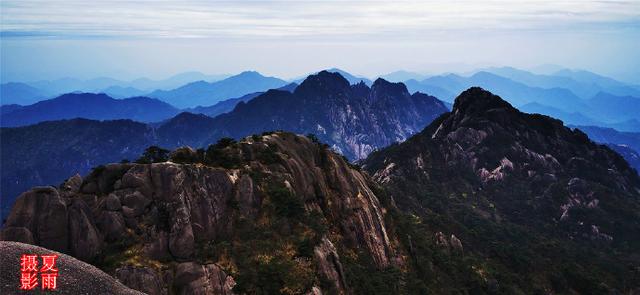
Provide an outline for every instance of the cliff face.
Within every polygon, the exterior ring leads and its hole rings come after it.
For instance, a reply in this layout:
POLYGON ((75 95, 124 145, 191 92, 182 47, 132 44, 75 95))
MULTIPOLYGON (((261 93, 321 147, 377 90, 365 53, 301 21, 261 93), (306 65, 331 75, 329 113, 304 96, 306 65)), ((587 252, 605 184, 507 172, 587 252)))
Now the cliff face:
POLYGON ((343 260, 364 255, 371 260, 373 268, 378 270, 400 265, 393 236, 388 233, 384 220, 385 210, 369 186, 369 177, 350 167, 343 159, 326 148, 305 138, 286 133, 274 133, 269 135, 249 137, 240 142, 211 151, 211 158, 220 165, 205 165, 197 163, 112 164, 96 168, 84 179, 74 175, 60 187, 38 187, 24 193, 19 197, 2 231, 2 239, 34 244, 65 253, 94 264, 113 275, 129 287, 152 294, 203 292, 209 294, 225 294, 274 290, 296 293, 310 292, 349 293, 352 288, 347 281, 343 260))

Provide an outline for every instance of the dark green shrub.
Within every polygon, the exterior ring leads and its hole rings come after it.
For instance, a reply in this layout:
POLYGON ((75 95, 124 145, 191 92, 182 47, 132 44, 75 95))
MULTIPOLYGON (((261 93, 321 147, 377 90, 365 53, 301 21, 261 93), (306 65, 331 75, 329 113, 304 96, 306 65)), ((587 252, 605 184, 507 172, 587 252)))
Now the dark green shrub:
POLYGON ((276 214, 281 217, 290 218, 298 218, 304 214, 304 205, 301 199, 290 192, 287 188, 283 186, 271 185, 267 190, 267 194, 272 202, 274 206, 276 214))
POLYGON ((157 146, 151 146, 146 149, 142 155, 135 163, 146 164, 164 162, 168 160, 169 153, 170 151, 166 149, 161 148, 157 146))
POLYGON ((269 165, 270 164, 275 164, 280 162, 280 156, 278 156, 276 147, 270 145, 265 149, 261 150, 258 155, 258 160, 265 164, 269 165))
POLYGON ((172 162, 185 164, 188 163, 196 163, 201 161, 197 152, 189 147, 181 147, 173 151, 170 155, 170 159, 172 162))
POLYGON ((229 169, 236 168, 241 164, 241 160, 234 150, 230 149, 225 149, 223 146, 229 142, 225 141, 222 143, 218 142, 218 143, 214 145, 210 145, 207 149, 205 153, 204 159, 204 163, 211 166, 218 166, 229 169))
POLYGON ((317 136, 315 134, 311 133, 307 134, 306 137, 310 139, 313 142, 317 144, 320 144, 321 143, 317 136))
POLYGON ((226 137, 222 137, 224 138, 219 139, 215 146, 220 149, 230 146, 236 143, 236 141, 232 138, 226 137))

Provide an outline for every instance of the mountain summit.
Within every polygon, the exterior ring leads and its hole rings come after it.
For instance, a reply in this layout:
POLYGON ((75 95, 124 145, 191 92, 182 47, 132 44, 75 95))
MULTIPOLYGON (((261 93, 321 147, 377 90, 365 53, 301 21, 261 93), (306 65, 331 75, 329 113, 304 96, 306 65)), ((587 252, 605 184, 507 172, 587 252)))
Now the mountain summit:
POLYGON ((211 121, 212 130, 202 135, 203 138, 240 137, 269 130, 286 130, 302 134, 313 133, 321 140, 351 159, 363 159, 372 151, 398 141, 402 141, 417 132, 441 114, 447 111, 446 106, 436 98, 420 93, 410 94, 402 83, 392 83, 379 79, 370 88, 362 82, 352 85, 340 74, 322 71, 305 79, 293 92, 271 90, 245 103, 239 103, 232 112, 218 116, 211 121))
MULTIPOLYGON (((248 137, 237 143, 222 141, 201 153, 188 148, 181 148, 172 153, 169 162, 142 164, 112 164, 95 168, 87 177, 74 176, 59 187, 37 187, 21 195, 0 234, 1 239, 40 245, 92 263, 130 287, 149 294, 207 294, 281 294, 283 289, 292 294, 342 294, 365 293, 371 282, 384 282, 386 269, 395 269, 402 264, 402 258, 397 252, 397 240, 385 223, 383 208, 367 175, 357 170, 324 146, 307 138, 288 133, 278 132, 248 137)), ((384 288, 389 290, 400 283, 393 283, 384 288)))
POLYGON ((640 260, 629 257, 637 257, 640 246, 640 177, 619 155, 606 146, 593 143, 583 132, 565 127, 561 121, 549 117, 522 113, 497 96, 475 86, 463 92, 456 98, 452 111, 440 117, 421 132, 404 142, 374 153, 363 162, 366 168, 380 184, 384 185, 399 208, 431 222, 424 225, 437 239, 438 233, 453 233, 465 246, 465 254, 485 262, 482 268, 488 280, 495 280, 516 290, 531 290, 534 286, 562 293, 571 290, 580 293, 588 293, 594 290, 610 290, 614 285, 621 289, 635 278, 633 285, 640 284, 629 265, 640 266, 640 260), (509 269, 513 275, 510 279, 497 269, 509 269))
POLYGON ((222 100, 240 96, 251 93, 263 91, 284 86, 287 82, 277 78, 264 76, 257 72, 253 71, 246 71, 220 81, 212 82, 199 81, 190 83, 172 90, 158 90, 151 93, 148 96, 160 99, 179 108, 184 108, 213 105, 222 100))

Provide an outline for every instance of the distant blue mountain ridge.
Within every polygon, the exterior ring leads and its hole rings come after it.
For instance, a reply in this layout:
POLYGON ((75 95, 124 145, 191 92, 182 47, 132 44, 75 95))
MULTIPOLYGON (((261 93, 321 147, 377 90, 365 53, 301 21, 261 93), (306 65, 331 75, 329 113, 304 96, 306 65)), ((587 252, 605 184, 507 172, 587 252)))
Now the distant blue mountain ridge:
POLYGON ((211 82, 221 80, 226 78, 230 75, 208 75, 197 72, 186 72, 161 80, 154 80, 146 78, 141 78, 130 81, 126 81, 110 78, 98 78, 86 80, 71 78, 65 78, 53 80, 45 80, 29 82, 12 82, 0 84, 0 96, 2 105, 11 104, 28 105, 46 99, 53 98, 66 93, 79 92, 105 93, 113 97, 120 98, 140 96, 159 89, 164 90, 168 90, 176 88, 195 81, 202 80, 211 82))
POLYGON ((421 81, 410 80, 405 83, 411 92, 419 91, 431 94, 445 101, 451 102, 454 97, 463 90, 473 86, 479 86, 503 97, 512 104, 526 112, 543 114, 552 116, 572 124, 585 124, 616 128, 622 131, 640 131, 640 93, 637 86, 627 84, 594 74, 579 74, 580 81, 575 80, 568 72, 561 72, 564 76, 552 76, 538 75, 510 68, 500 68, 477 72, 468 77, 451 74, 430 77, 421 81), (580 97, 571 90, 559 86, 565 86, 578 90, 582 89, 581 94, 593 96, 580 97), (515 80, 499 75, 512 76, 515 80))
MULTIPOLYGON (((547 75, 541 75, 510 67, 482 69, 471 73, 467 76, 452 74, 433 76, 427 78, 423 75, 406 71, 398 71, 382 76, 397 80, 412 78, 404 82, 410 92, 420 91, 437 97, 446 102, 452 102, 453 98, 462 91, 472 86, 480 86, 507 99, 510 103, 526 112, 546 114, 560 119, 570 124, 591 125, 615 128, 621 131, 640 131, 640 86, 627 84, 588 71, 559 70, 547 75)), ((1 85, 2 105, 12 104, 28 105, 44 99, 57 97, 50 94, 56 91, 94 89, 82 92, 104 93, 114 98, 145 96, 158 99, 178 109, 215 116, 230 111, 240 101, 248 101, 259 93, 288 85, 285 80, 264 76, 256 72, 247 71, 240 74, 216 81, 220 76, 209 76, 195 72, 184 73, 165 80, 164 82, 142 79, 126 82, 109 78, 101 78, 84 81, 73 79, 62 79, 54 81, 40 81, 28 85, 24 83, 6 83, 1 85), (170 89, 161 89, 180 82, 185 82, 170 89), (160 88, 152 91, 140 90, 155 87, 160 88)), ((370 86, 371 80, 351 74, 337 67, 326 71, 339 73, 351 84, 356 84, 361 81, 370 86)), ((2 115, 13 111, 12 107, 3 107, 2 115)))
POLYGON ((206 105, 212 105, 220 101, 233 97, 239 97, 245 94, 278 88, 286 85, 289 83, 279 78, 270 77, 266 77, 255 71, 247 71, 217 82, 196 81, 172 90, 157 90, 148 94, 149 97, 157 98, 179 108, 188 108, 206 105))

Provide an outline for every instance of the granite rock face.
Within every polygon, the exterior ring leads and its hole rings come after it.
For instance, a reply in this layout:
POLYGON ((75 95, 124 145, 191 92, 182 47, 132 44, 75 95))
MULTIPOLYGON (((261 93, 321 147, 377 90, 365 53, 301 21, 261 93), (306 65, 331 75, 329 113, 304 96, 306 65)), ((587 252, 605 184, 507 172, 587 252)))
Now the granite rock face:
MULTIPOLYGON (((275 202, 265 188, 278 184, 303 206, 288 214, 314 214, 331 228, 329 237, 324 236, 316 247, 312 260, 320 275, 332 282, 338 291, 349 293, 334 242, 347 249, 364 249, 378 268, 382 269, 398 263, 393 237, 387 231, 384 219, 384 209, 370 187, 371 182, 367 176, 354 169, 338 155, 304 137, 286 133, 275 133, 259 137, 248 138, 221 151, 239 160, 234 169, 213 167, 199 163, 181 164, 171 162, 148 164, 111 164, 97 168, 78 185, 67 185, 63 188, 45 187, 35 188, 22 194, 18 199, 1 233, 2 240, 12 240, 39 245, 74 256, 82 260, 102 266, 129 287, 151 294, 167 294, 168 290, 176 290, 181 294, 231 294, 236 281, 220 265, 200 260, 203 244, 221 241, 233 235, 237 220, 264 217, 267 204, 275 202), (267 152, 269 161, 262 160, 267 152), (116 265, 108 264, 115 259, 116 265)), ((227 264, 227 270, 235 269, 227 264)))

